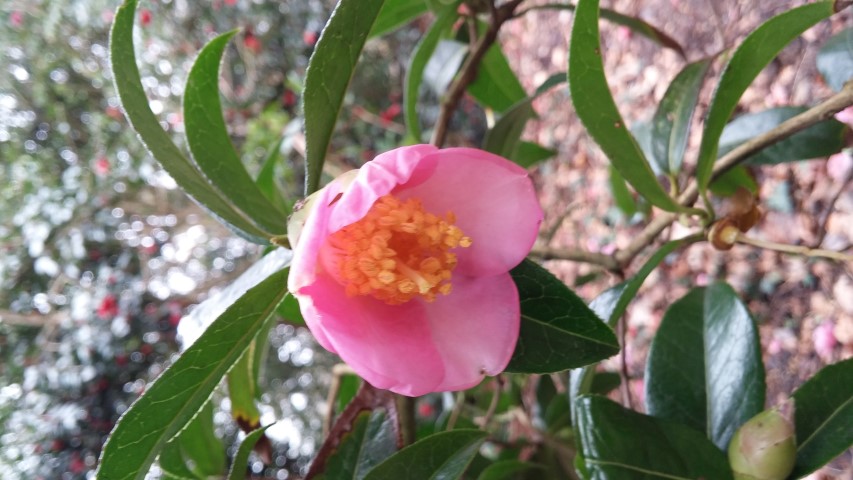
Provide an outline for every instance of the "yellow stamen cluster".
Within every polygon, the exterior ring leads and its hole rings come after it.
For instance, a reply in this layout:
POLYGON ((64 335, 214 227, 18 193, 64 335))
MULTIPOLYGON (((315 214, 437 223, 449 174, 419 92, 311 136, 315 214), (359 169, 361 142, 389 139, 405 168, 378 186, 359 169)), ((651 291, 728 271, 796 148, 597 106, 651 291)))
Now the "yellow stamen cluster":
POLYGON ((416 199, 400 200, 389 194, 378 199, 362 219, 330 235, 328 241, 336 258, 337 276, 344 285, 348 296, 370 295, 391 305, 399 305, 419 296, 430 302, 439 294, 447 295, 451 292, 450 274, 457 264, 457 256, 449 250, 459 247, 466 248, 473 242, 455 225, 455 215, 448 211, 443 218, 425 211, 420 201, 416 199))

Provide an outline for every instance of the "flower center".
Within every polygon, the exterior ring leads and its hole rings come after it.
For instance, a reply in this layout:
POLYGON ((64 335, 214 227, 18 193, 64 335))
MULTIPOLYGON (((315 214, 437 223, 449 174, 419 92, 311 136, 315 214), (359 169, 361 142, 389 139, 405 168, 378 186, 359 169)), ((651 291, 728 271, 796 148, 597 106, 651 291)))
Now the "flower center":
POLYGON ((419 296, 430 302, 439 294, 448 295, 451 290, 451 273, 457 263, 457 256, 449 250, 459 247, 468 248, 472 242, 455 224, 455 215, 448 211, 443 218, 425 211, 420 201, 416 199, 400 200, 389 194, 378 199, 362 219, 328 236, 328 244, 333 250, 333 268, 338 279, 345 287, 347 296, 370 295, 391 305, 399 305, 419 296))

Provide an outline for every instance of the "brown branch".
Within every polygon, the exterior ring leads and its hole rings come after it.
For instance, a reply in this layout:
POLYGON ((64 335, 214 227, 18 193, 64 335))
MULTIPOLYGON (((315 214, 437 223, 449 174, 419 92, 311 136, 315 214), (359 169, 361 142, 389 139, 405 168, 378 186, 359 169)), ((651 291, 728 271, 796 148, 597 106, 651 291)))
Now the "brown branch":
MULTIPOLYGON (((802 113, 793 117, 767 132, 740 145, 717 160, 711 178, 716 179, 731 169, 747 160, 753 154, 797 132, 830 118, 836 113, 853 105, 853 82, 848 82, 841 91, 821 103, 802 113)), ((678 213, 664 212, 655 218, 634 239, 627 247, 615 253, 615 261, 624 269, 638 254, 655 240, 661 232, 678 218, 678 213)), ((693 180, 677 200, 681 205, 690 206, 695 203, 699 195, 698 184, 693 180)))
POLYGON ((466 89, 476 78, 479 66, 488 50, 496 41, 501 26, 514 15, 515 8, 524 0, 512 0, 498 7, 494 7, 494 0, 489 0, 490 10, 490 21, 485 33, 477 42, 461 68, 459 73, 450 86, 441 104, 439 115, 435 125, 430 143, 440 148, 445 142, 450 121, 466 89))
POLYGON ((821 218, 817 238, 813 244, 813 248, 818 248, 823 242, 827 234, 827 230, 829 219, 835 207, 835 205, 851 181, 853 181, 853 168, 849 168, 845 177, 840 183, 839 187, 831 198, 821 218))
POLYGON ((621 271, 621 266, 614 256, 584 250, 576 249, 555 248, 544 246, 534 246, 530 253, 531 256, 547 260, 553 259, 566 260, 598 265, 611 271, 617 272, 621 271))
POLYGON ((853 255, 849 255, 844 253, 830 250, 815 249, 799 245, 792 245, 773 242, 747 237, 741 233, 736 238, 736 242, 743 244, 751 245, 759 248, 812 258, 824 258, 844 262, 853 262, 853 255))

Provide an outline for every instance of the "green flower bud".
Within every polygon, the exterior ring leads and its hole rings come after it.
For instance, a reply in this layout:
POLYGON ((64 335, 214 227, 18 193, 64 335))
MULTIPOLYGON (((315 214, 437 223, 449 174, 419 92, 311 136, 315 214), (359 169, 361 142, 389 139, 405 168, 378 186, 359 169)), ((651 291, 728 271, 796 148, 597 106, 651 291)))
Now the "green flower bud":
POLYGON ((733 437, 729 445, 728 454, 730 463, 735 475, 735 480, 784 480, 793 469, 796 456, 796 444, 794 427, 791 421, 793 403, 791 402, 760 413, 742 425, 733 437))

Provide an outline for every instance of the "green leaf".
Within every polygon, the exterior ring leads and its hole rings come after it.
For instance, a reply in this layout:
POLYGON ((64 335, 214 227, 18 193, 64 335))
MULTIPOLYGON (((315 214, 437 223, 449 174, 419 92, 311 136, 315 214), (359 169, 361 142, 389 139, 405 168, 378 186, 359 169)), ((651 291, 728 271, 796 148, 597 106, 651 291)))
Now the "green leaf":
POLYGON ((286 212, 291 211, 292 207, 289 202, 285 199, 276 183, 276 168, 279 164, 281 154, 280 149, 286 137, 282 136, 269 148, 267 155, 262 164, 261 169, 255 181, 256 185, 263 195, 281 211, 286 212))
POLYGON ((795 401, 795 423, 797 443, 797 454, 796 463, 791 478, 800 478, 812 472, 853 446, 853 368, 853 357, 823 368, 813 377, 806 382, 792 394, 795 401))
POLYGON ((340 384, 337 397, 337 411, 343 411, 353 399, 361 386, 362 382, 361 378, 357 375, 351 374, 342 374, 340 377, 340 384))
POLYGON ((477 480, 512 480, 518 478, 519 473, 535 469, 541 470, 543 467, 537 464, 515 460, 502 460, 492 464, 483 470, 477 478, 477 480))
POLYGON ((176 440, 172 440, 165 445, 158 459, 159 468, 163 471, 164 478, 168 480, 184 480, 196 478, 195 474, 189 469, 185 462, 179 445, 176 440))
POLYGON ((242 441, 234 458, 228 474, 227 480, 242 480, 246 478, 246 471, 248 464, 249 456, 255 445, 263 436, 265 432, 272 424, 255 430, 248 434, 242 441))
POLYGON ((351 429, 339 439, 339 444, 336 449, 326 460, 325 468, 322 474, 315 478, 326 478, 332 480, 362 480, 376 466, 392 455, 396 450, 396 442, 393 421, 386 411, 377 409, 372 411, 364 411, 358 414, 351 429))
POLYGON ((518 289, 521 306, 521 325, 519 339, 506 371, 516 373, 548 373, 557 372, 590 364, 610 357, 619 351, 618 341, 611 328, 604 324, 586 304, 562 282, 545 269, 532 261, 526 259, 510 272, 518 289))
MULTIPOLYGON (((596 315, 605 320, 606 324, 614 328, 648 276, 669 254, 681 247, 701 239, 700 235, 669 241, 660 247, 640 268, 631 279, 616 285, 604 291, 590 303, 589 307, 596 315)), ((573 422, 576 426, 575 400, 581 396, 591 392, 595 374, 594 366, 571 370, 570 376, 569 395, 573 422)))
POLYGON ((417 101, 426 66, 435 51, 440 39, 453 24, 458 17, 456 6, 459 2, 455 2, 441 11, 423 38, 418 44, 411 56, 405 77, 405 84, 403 106, 408 135, 414 143, 421 143, 421 136, 417 107, 417 101))
MULTIPOLYGON (((774 164, 829 156, 838 152, 845 146, 844 135, 846 125, 834 119, 830 118, 785 138, 774 144, 767 147, 752 155, 746 162, 753 164, 774 164)), ((741 115, 727 125, 723 131, 718 149, 718 155, 721 156, 743 143, 772 129, 787 120, 807 110, 807 107, 784 106, 756 113, 741 115)))
POLYGON ((576 113, 590 134, 626 181, 653 204, 665 210, 672 211, 684 210, 661 187, 638 144, 629 131, 616 106, 606 80, 601 56, 598 21, 599 0, 579 0, 575 13, 571 35, 568 69, 569 86, 576 113))
POLYGON ((728 197, 734 195, 739 188, 744 188, 753 193, 758 193, 758 184, 745 165, 738 165, 727 171, 710 183, 709 189, 716 195, 722 197, 728 197))
POLYGON ((735 51, 723 71, 706 115, 704 130, 699 152, 696 176, 701 193, 705 191, 709 183, 718 151, 718 145, 723 130, 744 92, 765 66, 770 63, 787 44, 811 26, 835 13, 833 0, 812 3, 789 10, 772 18, 751 33, 735 51))
MULTIPOLYGON (((498 112, 504 112, 527 96, 526 92, 509 64, 501 49, 500 45, 496 43, 487 50, 477 71, 477 75, 474 81, 468 86, 467 91, 481 104, 498 112)), ((480 23, 481 28, 484 23, 480 23)))
POLYGON ((184 429, 177 438, 177 443, 185 464, 189 466, 191 471, 199 478, 218 477, 225 471, 226 464, 225 448, 221 440, 216 436, 214 428, 213 407, 212 402, 207 402, 201 410, 184 429))
POLYGON ((606 398, 595 396, 585 396, 576 400, 580 449, 589 478, 601 479, 638 480, 654 479, 691 480, 701 479, 732 480, 732 474, 724 454, 705 438, 702 434, 687 426, 658 419, 629 410, 606 398))
POLYGON ((433 91, 439 97, 444 95, 449 85, 457 73, 468 52, 467 44, 451 39, 441 39, 429 59, 424 69, 423 80, 433 91))
POLYGON ((652 119, 652 144, 653 158, 658 164, 661 171, 674 175, 680 172, 688 140, 691 121, 706 72, 710 66, 713 58, 707 58, 687 65, 679 73, 670 84, 659 105, 652 119))
POLYGON ((306 324, 304 319, 302 316, 298 301, 293 295, 288 294, 280 306, 278 312, 289 324, 305 326, 306 324))
POLYGON ((739 426, 763 410, 765 398, 765 375, 757 329, 746 307, 730 286, 724 283, 715 283, 706 287, 696 288, 670 306, 665 315, 651 345, 645 373, 645 409, 650 415, 684 424, 706 433, 709 439, 721 449, 725 449, 739 426))
POLYGON ((267 345, 268 333, 275 318, 271 315, 266 324, 260 329, 258 337, 250 343, 246 351, 228 373, 227 378, 228 392, 231 403, 231 415, 244 431, 256 429, 260 423, 260 413, 255 402, 260 393, 260 387, 258 386, 260 361, 263 357, 260 350, 265 349, 267 345))
POLYGON ((529 168, 556 155, 557 151, 553 149, 547 148, 533 142, 520 141, 513 155, 509 159, 523 168, 529 168))
POLYGON ((410 22, 428 11, 427 3, 423 0, 385 0, 385 1, 368 36, 370 38, 384 35, 393 31, 410 22))
POLYGON ((136 64, 133 41, 133 25, 137 0, 125 0, 124 4, 117 10, 110 36, 110 61, 114 83, 126 115, 130 123, 152 155, 175 180, 187 194, 237 233, 246 238, 257 243, 267 243, 270 234, 256 225, 208 182, 192 162, 186 158, 163 129, 148 104, 148 100, 142 87, 140 74, 136 64))
POLYGON ((828 85, 835 91, 840 91, 845 83, 853 78, 853 28, 848 28, 835 35, 827 41, 817 54, 816 65, 819 71, 828 85))
POLYGON ((106 480, 143 479, 154 459, 165 443, 183 428, 202 407, 228 370, 239 358, 284 297, 288 270, 284 269, 272 275, 244 295, 213 322, 197 341, 182 354, 123 415, 109 437, 102 451, 97 477, 106 480))
POLYGON ((590 393, 601 395, 605 395, 619 387, 621 383, 621 378, 619 374, 615 372, 596 372, 590 387, 590 393))
POLYGON ((314 192, 319 188, 324 161, 337 118, 343 103, 345 93, 368 35, 383 5, 384 0, 339 0, 337 5, 318 40, 313 53, 310 58, 305 78, 305 85, 303 94, 306 144, 306 196, 314 192))
POLYGON ((231 143, 223 117, 218 86, 219 68, 224 50, 236 30, 215 37, 201 50, 190 71, 184 93, 183 109, 187 141, 194 160, 210 182, 239 208, 266 230, 277 235, 286 234, 286 215, 272 204, 263 194, 245 169, 239 156, 231 143))
POLYGON ((477 453, 480 445, 488 434, 478 430, 466 430, 460 429, 447 432, 438 433, 427 437, 401 450, 377 466, 366 475, 365 480, 382 480, 389 479, 424 480, 441 479, 452 480, 460 478, 468 465, 477 453))
MULTIPOLYGON (((566 76, 563 72, 551 76, 538 88, 534 94, 516 103, 506 111, 487 133, 483 142, 483 149, 509 159, 516 157, 522 143, 520 137, 528 121, 536 117, 536 113, 532 107, 532 102, 537 98, 555 86, 565 81, 566 76)), ((543 148, 546 152, 550 151, 543 148)))
POLYGON ((622 211, 625 216, 631 218, 638 210, 637 202, 624 179, 614 167, 610 164, 609 169, 609 181, 612 194, 617 207, 622 211))

